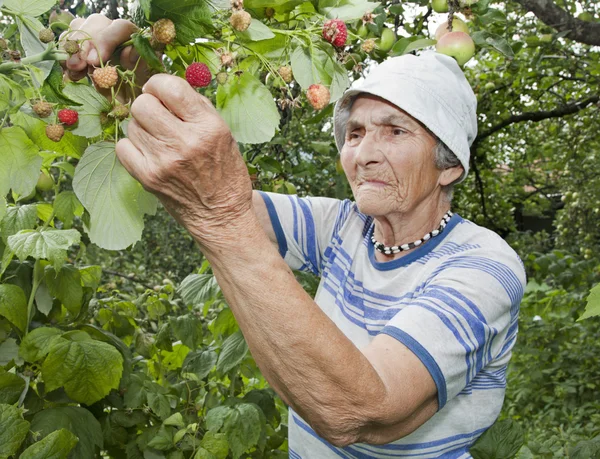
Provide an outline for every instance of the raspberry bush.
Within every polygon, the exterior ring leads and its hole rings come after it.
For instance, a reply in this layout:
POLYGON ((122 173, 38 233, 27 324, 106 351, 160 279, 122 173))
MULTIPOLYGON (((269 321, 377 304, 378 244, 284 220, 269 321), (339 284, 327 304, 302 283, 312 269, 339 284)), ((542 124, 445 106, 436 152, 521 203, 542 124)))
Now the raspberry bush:
MULTIPOLYGON (((53 0, 5 0, 2 6, 0 82, 0 404, 0 457, 44 457, 46 451, 64 451, 61 457, 194 458, 286 458, 286 408, 265 383, 206 264, 202 264, 177 286, 167 279, 159 285, 141 285, 130 291, 103 281, 117 253, 122 254, 142 238, 145 216, 157 212, 157 200, 132 179, 115 158, 115 142, 126 135, 131 103, 141 89, 135 73, 119 66, 118 58, 102 63, 82 82, 65 82, 60 62, 79 52, 88 38, 75 38, 66 12, 51 11, 53 0), (100 266, 84 263, 89 252, 100 253, 107 261, 100 266)), ((411 19, 399 4, 382 5, 364 0, 304 2, 270 2, 267 8, 251 0, 235 0, 232 4, 151 0, 133 4, 125 18, 134 20, 139 28, 129 39, 153 72, 167 72, 183 77, 213 102, 240 144, 254 183, 262 189, 291 193, 297 191, 290 177, 324 173, 318 166, 334 153, 331 142, 312 139, 306 126, 316 126, 325 133, 333 105, 353 80, 361 76, 369 63, 429 47, 436 43, 423 32, 424 12, 411 19), (299 157, 314 149, 313 164, 307 166, 284 152, 291 143, 279 133, 288 124, 304 139, 299 157), (397 36, 390 27, 404 23, 397 36)), ((468 3, 468 14, 476 20, 476 45, 514 57, 509 43, 496 32, 485 31, 485 26, 499 22, 499 12, 482 0, 468 3)), ((332 173, 315 180, 334 189, 332 173)))

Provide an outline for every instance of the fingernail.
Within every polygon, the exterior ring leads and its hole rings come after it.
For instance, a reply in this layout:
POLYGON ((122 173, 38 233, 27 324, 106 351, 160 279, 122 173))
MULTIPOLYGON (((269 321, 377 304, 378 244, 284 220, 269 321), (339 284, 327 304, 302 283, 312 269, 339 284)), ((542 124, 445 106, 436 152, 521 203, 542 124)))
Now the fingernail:
POLYGON ((95 49, 91 49, 93 50, 90 50, 87 56, 87 60, 90 61, 94 61, 98 60, 98 54, 96 50, 95 49))
POLYGON ((142 88, 142 92, 145 93, 146 86, 145 84, 142 88))
POLYGON ((76 66, 79 62, 79 57, 75 55, 72 55, 67 61, 67 65, 70 66, 76 66))

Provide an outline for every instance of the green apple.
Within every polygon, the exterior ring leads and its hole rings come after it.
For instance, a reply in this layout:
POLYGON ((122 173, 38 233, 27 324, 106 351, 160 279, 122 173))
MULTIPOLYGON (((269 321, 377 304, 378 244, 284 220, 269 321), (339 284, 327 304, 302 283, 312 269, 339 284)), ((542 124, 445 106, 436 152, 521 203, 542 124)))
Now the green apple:
POLYGON ((432 5, 431 5, 433 10, 438 13, 444 13, 449 11, 448 3, 447 0, 432 0, 432 5))
POLYGON ((36 189, 41 192, 52 190, 54 186, 54 182, 53 179, 48 172, 44 171, 42 171, 39 177, 36 185, 36 189))
MULTIPOLYGON (((462 32, 469 33, 469 28, 467 24, 461 19, 457 17, 455 17, 452 22, 452 32, 462 32)), ((438 40, 444 35, 449 33, 448 26, 448 21, 443 22, 436 30, 435 35, 435 39, 438 40)))
POLYGON ((472 58, 475 52, 475 44, 469 35, 464 32, 449 32, 441 37, 441 38, 436 45, 436 49, 438 52, 455 58, 459 65, 463 66, 466 62, 472 58))
POLYGON ((396 40, 396 36, 393 30, 389 28, 383 28, 382 33, 380 38, 376 41, 377 47, 380 51, 385 52, 389 51, 393 46, 396 40))
POLYGON ((540 42, 544 43, 548 43, 552 42, 553 38, 553 34, 543 34, 539 36, 539 38, 540 42))
POLYGON ((361 24, 357 31, 357 35, 362 39, 366 38, 368 34, 368 29, 365 24, 361 24))
POLYGON ((593 14, 587 11, 580 13, 576 18, 583 21, 592 22, 594 21, 594 17, 593 14))

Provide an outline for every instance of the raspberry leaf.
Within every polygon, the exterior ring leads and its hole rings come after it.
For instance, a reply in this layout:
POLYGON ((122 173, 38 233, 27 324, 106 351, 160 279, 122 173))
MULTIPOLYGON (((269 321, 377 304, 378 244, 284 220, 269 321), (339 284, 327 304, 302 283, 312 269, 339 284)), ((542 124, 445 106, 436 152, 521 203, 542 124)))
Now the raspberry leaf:
POLYGON ((10 235, 15 234, 24 229, 32 229, 35 227, 37 220, 37 207, 34 203, 30 205, 14 206, 8 208, 5 215, 0 222, 0 232, 5 243, 10 235))
POLYGON ((238 36, 243 40, 250 41, 259 41, 273 38, 275 35, 270 28, 258 20, 253 18, 247 30, 243 32, 237 32, 238 36))
POLYGON ((57 298, 74 317, 78 315, 82 306, 83 294, 81 275, 77 269, 71 265, 67 265, 62 267, 58 272, 51 267, 47 267, 45 271, 45 281, 51 295, 57 298))
POLYGON ((291 59, 292 70, 295 78, 303 89, 307 89, 313 84, 323 84, 329 88, 331 95, 331 103, 340 98, 345 90, 349 85, 349 81, 347 72, 344 68, 335 58, 335 53, 331 45, 324 44, 322 48, 318 48, 296 47, 292 54, 291 59))
POLYGON ((39 16, 45 13, 57 3, 56 0, 5 0, 3 6, 20 15, 39 16))
POLYGON ((13 404, 17 403, 25 387, 25 380, 21 377, 17 375, 0 368, 0 403, 13 404))
POLYGON ((23 91, 22 87, 4 75, 0 75, 0 112, 11 111, 16 111, 26 100, 25 94, 23 91))
POLYGON ((4 128, 0 132, 0 195, 5 197, 11 189, 16 193, 20 195, 28 195, 34 189, 39 177, 39 170, 42 163, 42 158, 38 155, 39 149, 29 138, 24 130, 16 125, 12 127, 4 128))
POLYGON ((220 374, 224 374, 240 363, 244 358, 248 351, 248 346, 240 330, 238 331, 228 337, 223 344, 217 363, 217 370, 220 374))
POLYGON ((231 130, 236 141, 244 143, 263 143, 272 139, 279 126, 280 116, 270 91, 252 74, 245 72, 239 77, 230 78, 226 85, 219 85, 217 92, 217 108, 231 130))
MULTIPOLYGON (((43 24, 30 13, 25 13, 15 17, 15 20, 19 30, 21 43, 25 51, 25 55, 29 56, 43 52, 47 45, 43 43, 39 40, 39 31, 45 28, 43 24)), ((34 70, 39 69, 40 74, 36 76, 36 72, 32 72, 32 76, 37 80, 37 84, 41 86, 46 77, 51 73, 54 61, 48 60, 38 62, 32 65, 34 70)), ((37 3, 35 0, 29 0, 26 4, 37 3)))
POLYGON ((82 105, 77 108, 79 115, 79 120, 77 126, 71 130, 73 134, 89 138, 101 135, 102 131, 100 116, 101 112, 107 112, 111 110, 111 106, 107 99, 90 86, 83 84, 72 83, 65 86, 64 92, 69 98, 82 105))
POLYGON ((60 429, 50 434, 40 441, 32 445, 21 454, 20 459, 36 459, 42 457, 52 459, 67 459, 68 455, 78 442, 79 441, 77 437, 67 429, 60 429))
POLYGON ((19 286, 7 284, 0 285, 0 316, 3 316, 7 319, 22 332, 24 332, 27 326, 27 300, 23 291, 19 286))
POLYGON ((23 418, 21 409, 11 405, 4 404, 0 404, 0 457, 5 458, 16 454, 21 444, 27 435, 30 423, 26 421, 23 418))
POLYGON ((183 0, 175 2, 172 0, 152 0, 151 20, 156 20, 163 18, 171 19, 175 24, 177 31, 176 41, 182 44, 194 43, 198 36, 203 36, 205 32, 213 29, 211 11, 206 3, 195 0, 183 0))
POLYGON ((161 61, 156 54, 154 49, 152 47, 149 40, 141 34, 135 34, 133 37, 133 45, 139 54, 149 66, 151 69, 158 71, 164 71, 164 67, 161 61))
POLYGON ((372 11, 381 4, 377 3, 362 0, 319 0, 318 5, 318 11, 326 17, 334 19, 340 19, 345 21, 349 21, 361 18, 366 11, 372 11))
POLYGON ((87 231, 92 242, 105 249, 117 250, 124 249, 140 239, 143 227, 143 217, 145 213, 154 214, 157 201, 154 196, 144 190, 141 185, 134 179, 129 174, 116 158, 114 142, 99 142, 88 147, 85 152, 75 171, 75 176, 73 180, 73 188, 78 198, 90 214, 90 221, 87 231))
POLYGON ((52 262, 57 269, 63 264, 66 257, 66 252, 69 247, 80 242, 80 234, 76 229, 63 230, 59 230, 51 228, 47 228, 43 230, 23 230, 16 234, 9 237, 6 245, 15 253, 18 258, 24 261, 29 257, 37 259, 47 259, 52 262))

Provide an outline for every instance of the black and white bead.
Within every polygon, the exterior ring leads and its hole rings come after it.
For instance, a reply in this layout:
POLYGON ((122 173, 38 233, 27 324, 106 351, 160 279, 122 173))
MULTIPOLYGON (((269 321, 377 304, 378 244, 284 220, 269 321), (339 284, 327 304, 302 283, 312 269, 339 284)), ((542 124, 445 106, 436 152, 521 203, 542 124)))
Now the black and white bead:
POLYGON ((428 233, 418 240, 414 242, 395 246, 390 246, 388 247, 376 240, 374 234, 371 236, 371 240, 374 245, 374 248, 385 255, 391 255, 416 248, 431 238, 435 237, 442 233, 453 214, 450 210, 443 217, 438 228, 428 233))

